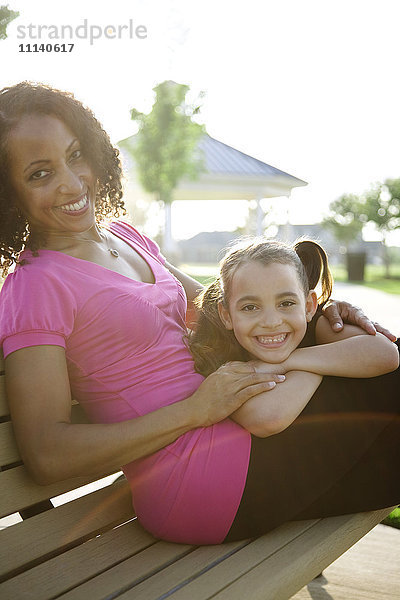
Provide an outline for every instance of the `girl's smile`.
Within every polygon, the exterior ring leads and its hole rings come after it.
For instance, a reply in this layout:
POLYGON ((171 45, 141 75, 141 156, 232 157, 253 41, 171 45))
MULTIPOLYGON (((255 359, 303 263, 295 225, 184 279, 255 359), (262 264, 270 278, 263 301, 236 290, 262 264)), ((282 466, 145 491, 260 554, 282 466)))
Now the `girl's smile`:
POLYGON ((310 291, 306 297, 295 267, 289 264, 273 263, 266 265, 258 261, 254 260, 239 267, 234 273, 227 308, 220 302, 219 313, 225 327, 234 331, 235 336, 240 345, 248 351, 252 357, 271 363, 279 363, 285 360, 297 347, 305 335, 307 324, 315 312, 317 303, 315 291, 310 291))

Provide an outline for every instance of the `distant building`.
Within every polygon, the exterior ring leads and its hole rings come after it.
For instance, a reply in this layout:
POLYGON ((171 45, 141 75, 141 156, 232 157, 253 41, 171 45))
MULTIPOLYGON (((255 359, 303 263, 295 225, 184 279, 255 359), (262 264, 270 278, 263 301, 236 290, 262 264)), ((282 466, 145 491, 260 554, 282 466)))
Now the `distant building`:
POLYGON ((179 252, 182 260, 187 263, 214 263, 220 260, 225 249, 236 240, 240 237, 240 234, 230 231, 215 231, 213 232, 202 232, 189 239, 177 242, 179 248, 179 252))
MULTIPOLYGON (((214 263, 219 261, 227 247, 228 247, 242 236, 238 233, 233 231, 216 231, 212 232, 202 232, 189 239, 178 241, 180 259, 186 263, 214 263)), ((344 263, 345 248, 340 246, 330 231, 324 228, 320 224, 298 225, 285 224, 278 227, 278 231, 275 239, 292 242, 301 237, 311 238, 321 243, 327 253, 331 264, 344 263)), ((358 238, 352 246, 353 251, 365 251, 367 255, 367 262, 374 264, 382 264, 382 242, 369 242, 358 238)))
MULTIPOLYGON (((276 239, 292 242, 301 237, 306 237, 320 242, 327 253, 330 261, 333 264, 343 263, 346 250, 345 246, 340 244, 329 229, 323 227, 319 223, 315 224, 295 225, 291 224, 279 225, 276 239)), ((371 264, 383 264, 382 247, 382 243, 378 241, 364 241, 360 235, 349 245, 349 252, 366 252, 367 258, 367 262, 371 264)))

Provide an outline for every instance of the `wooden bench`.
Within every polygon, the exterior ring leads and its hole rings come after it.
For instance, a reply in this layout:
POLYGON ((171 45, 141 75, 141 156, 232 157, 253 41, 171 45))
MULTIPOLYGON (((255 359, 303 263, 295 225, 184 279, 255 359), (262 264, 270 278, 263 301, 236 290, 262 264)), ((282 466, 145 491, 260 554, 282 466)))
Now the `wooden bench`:
MULTIPOLYGON (((48 486, 37 486, 30 478, 21 462, 14 438, 5 396, 3 367, 0 363, 0 398, 1 518, 18 512, 24 521, 0 530, 1 557, 0 562, 0 599, 5 600, 49 600, 54 598, 88 600, 117 598, 190 600, 219 599, 284 600, 292 596, 385 517, 391 509, 339 517, 288 523, 260 538, 222 545, 201 547, 168 543, 156 540, 141 527, 133 513, 127 481, 121 479, 105 487, 56 507, 50 502, 52 498, 90 482, 83 479, 70 480, 48 486)), ((79 415, 79 406, 73 406, 73 413, 79 415)), ((64 451, 68 460, 68 447, 64 451)))

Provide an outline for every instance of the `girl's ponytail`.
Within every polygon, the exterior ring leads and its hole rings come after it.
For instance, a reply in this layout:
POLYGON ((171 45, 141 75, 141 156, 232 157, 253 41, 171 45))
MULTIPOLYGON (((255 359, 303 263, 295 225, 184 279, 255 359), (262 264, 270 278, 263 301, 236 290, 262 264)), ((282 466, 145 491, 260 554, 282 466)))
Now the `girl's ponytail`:
POLYGON ((199 313, 198 319, 194 331, 190 333, 188 338, 190 350, 193 356, 196 371, 202 375, 207 376, 216 370, 226 362, 236 360, 246 360, 246 353, 236 340, 233 331, 226 329, 219 316, 218 307, 218 303, 223 301, 223 294, 219 279, 216 279, 196 298, 195 303, 199 313))
POLYGON ((315 289, 319 281, 321 281, 322 292, 318 299, 319 304, 322 306, 329 300, 332 292, 332 278, 328 264, 328 258, 323 248, 316 242, 308 240, 298 240, 293 246, 305 269, 309 285, 309 289, 315 289))

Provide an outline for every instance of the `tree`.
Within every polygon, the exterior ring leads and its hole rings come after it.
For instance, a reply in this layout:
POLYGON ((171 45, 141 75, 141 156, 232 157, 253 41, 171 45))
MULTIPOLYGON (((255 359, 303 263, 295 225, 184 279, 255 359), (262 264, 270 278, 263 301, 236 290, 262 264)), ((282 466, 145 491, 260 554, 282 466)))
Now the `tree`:
POLYGON ((387 235, 395 229, 400 228, 400 179, 388 179, 383 183, 375 183, 362 195, 362 210, 367 216, 368 222, 372 222, 381 235, 384 251, 383 255, 386 272, 386 277, 390 278, 390 254, 387 245, 387 235))
POLYGON ((363 228, 367 220, 367 217, 363 210, 359 197, 353 194, 345 194, 329 204, 330 215, 322 220, 322 226, 331 230, 337 241, 345 246, 348 252, 350 244, 359 238, 363 228))
POLYGON ((200 137, 205 128, 191 120, 200 110, 199 106, 186 103, 186 95, 189 90, 188 86, 169 81, 165 81, 155 86, 156 99, 150 113, 146 115, 133 108, 131 112, 131 118, 140 124, 135 146, 132 151, 137 166, 139 179, 145 190, 156 195, 157 199, 164 203, 165 211, 164 250, 168 254, 172 249, 171 222, 171 205, 173 198, 173 192, 181 179, 185 177, 194 178, 198 175, 202 168, 201 156, 196 155, 195 148, 200 137))
POLYGON ((19 12, 14 11, 9 9, 7 4, 6 6, 0 6, 0 39, 5 40, 7 36, 6 30, 9 23, 19 16, 19 12))

